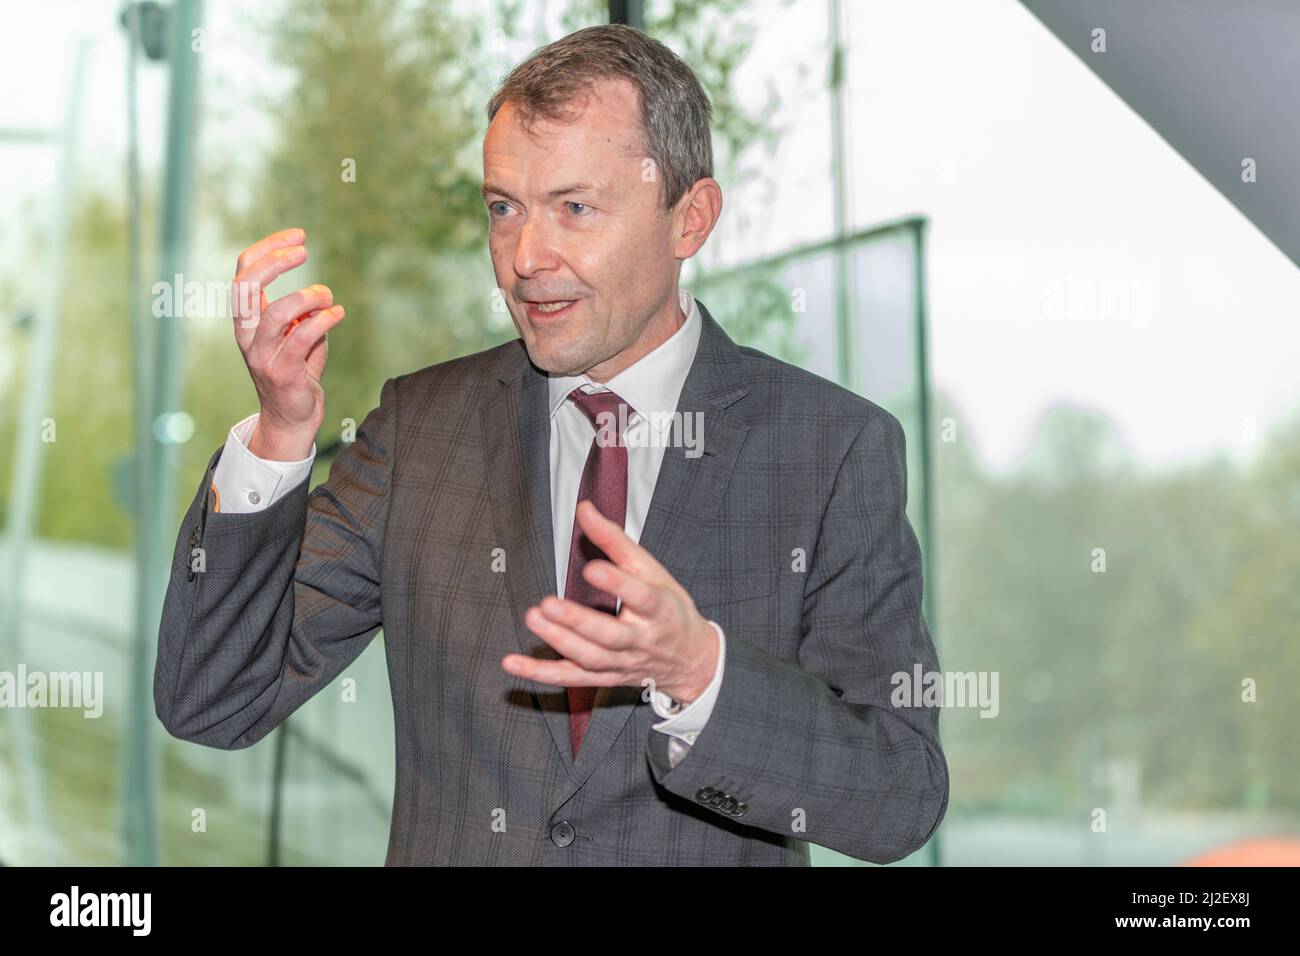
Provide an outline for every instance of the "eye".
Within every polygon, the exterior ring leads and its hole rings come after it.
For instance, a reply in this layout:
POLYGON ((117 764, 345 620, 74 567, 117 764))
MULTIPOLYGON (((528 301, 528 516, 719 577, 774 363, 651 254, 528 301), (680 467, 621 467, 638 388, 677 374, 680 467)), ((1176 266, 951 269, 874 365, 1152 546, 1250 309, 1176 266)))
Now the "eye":
MULTIPOLYGON (((566 205, 570 207, 579 207, 583 210, 589 210, 592 208, 584 204, 574 201, 567 201, 566 205)), ((575 215, 581 217, 586 214, 583 212, 575 212, 575 215)))
POLYGON ((488 206, 490 214, 496 214, 496 207, 501 206, 509 208, 508 203, 499 200, 488 203, 488 206))

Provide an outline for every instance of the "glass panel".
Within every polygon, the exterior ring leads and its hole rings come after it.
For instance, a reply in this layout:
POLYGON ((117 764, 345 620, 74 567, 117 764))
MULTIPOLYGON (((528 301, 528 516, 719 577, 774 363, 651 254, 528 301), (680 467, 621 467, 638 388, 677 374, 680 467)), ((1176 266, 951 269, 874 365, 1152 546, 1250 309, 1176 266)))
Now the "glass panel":
POLYGON ((982 719, 976 708, 955 708, 943 715, 943 738, 952 773, 952 802, 941 834, 945 863, 1170 865, 1255 834, 1293 835, 1300 831, 1296 744, 1297 701, 1275 683, 1296 668, 1295 616, 1297 411, 1294 366, 1300 340, 1291 305, 1300 297, 1300 273, 1270 242, 1022 6, 926 1, 906 4, 847 4, 853 222, 858 226, 920 211, 932 221, 927 252, 930 339, 933 343, 937 575, 937 642, 945 671, 999 673, 1001 704, 997 719, 982 719))

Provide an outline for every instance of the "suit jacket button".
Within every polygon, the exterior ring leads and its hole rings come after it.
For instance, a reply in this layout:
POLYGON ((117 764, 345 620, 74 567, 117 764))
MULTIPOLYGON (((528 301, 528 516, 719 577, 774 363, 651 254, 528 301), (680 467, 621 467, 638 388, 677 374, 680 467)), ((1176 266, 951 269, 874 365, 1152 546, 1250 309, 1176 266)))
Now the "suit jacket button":
POLYGON ((744 815, 748 808, 746 802, 740 801, 736 806, 734 815, 739 817, 744 815))
POLYGON ((553 826, 550 831, 550 837, 553 843, 559 847, 566 847, 573 843, 576 833, 575 829, 568 821, 561 821, 553 826))
POLYGON ((707 804, 715 793, 714 789, 707 787, 701 787, 696 794, 696 798, 699 802, 707 804))
POLYGON ((194 547, 198 545, 200 540, 200 533, 198 528, 193 528, 189 541, 190 546, 194 547))

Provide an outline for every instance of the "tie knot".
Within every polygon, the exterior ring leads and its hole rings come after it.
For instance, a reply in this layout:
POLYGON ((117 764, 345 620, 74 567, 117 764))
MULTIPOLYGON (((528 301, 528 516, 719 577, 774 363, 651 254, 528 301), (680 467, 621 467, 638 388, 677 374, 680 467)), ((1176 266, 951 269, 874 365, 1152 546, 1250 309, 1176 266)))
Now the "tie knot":
MULTIPOLYGON (((612 391, 586 393, 577 387, 568 396, 588 418, 594 427, 599 430, 603 423, 597 417, 603 413, 608 413, 613 416, 612 423, 615 428, 619 427, 619 407, 624 404, 622 398, 612 391)), ((629 407, 624 417, 630 418, 634 411, 629 407)))

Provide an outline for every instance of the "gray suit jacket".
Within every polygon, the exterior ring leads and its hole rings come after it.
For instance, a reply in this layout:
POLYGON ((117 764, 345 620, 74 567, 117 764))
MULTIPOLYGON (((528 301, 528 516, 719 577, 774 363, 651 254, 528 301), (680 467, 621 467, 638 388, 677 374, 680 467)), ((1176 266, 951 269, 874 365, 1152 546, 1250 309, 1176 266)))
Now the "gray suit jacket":
POLYGON ((308 493, 306 482, 258 514, 211 513, 207 500, 218 448, 180 528, 160 628, 154 691, 159 720, 177 738, 227 750, 252 746, 341 673, 382 627, 396 721, 396 779, 387 864, 644 865, 807 865, 809 841, 875 863, 898 860, 923 846, 945 815, 950 785, 934 707, 892 705, 892 675, 939 669, 922 611, 922 566, 917 540, 907 519, 904 435, 897 419, 877 405, 810 373, 733 342, 701 304, 702 332, 678 410, 703 413, 703 455, 667 447, 640 541, 727 633, 726 669, 710 720, 678 766, 669 766, 666 735, 650 727, 660 719, 637 686, 605 690, 576 761, 572 760, 566 691, 510 676, 499 663, 507 652, 559 656, 524 625, 524 611, 554 589, 546 376, 530 363, 521 340, 391 379, 322 484, 308 493), (190 569, 194 548, 202 548, 205 570, 190 569))

